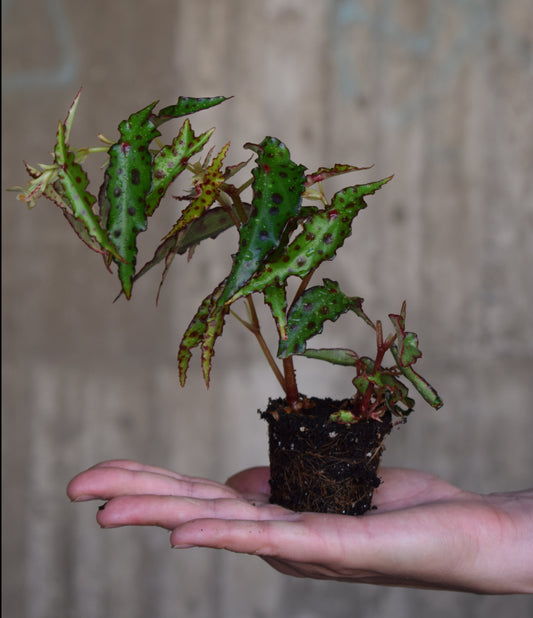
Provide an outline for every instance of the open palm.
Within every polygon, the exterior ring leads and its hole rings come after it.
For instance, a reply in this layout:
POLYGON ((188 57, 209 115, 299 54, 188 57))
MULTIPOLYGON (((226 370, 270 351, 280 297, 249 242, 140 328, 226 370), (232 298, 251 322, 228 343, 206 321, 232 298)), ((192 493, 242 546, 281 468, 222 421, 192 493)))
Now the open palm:
POLYGON ((105 508, 98 511, 97 520, 105 528, 128 525, 158 525, 171 531, 172 547, 205 546, 258 555, 281 572, 295 576, 389 585, 461 590, 497 594, 533 591, 533 490, 485 496, 463 491, 432 475, 407 469, 381 468, 382 483, 375 493, 373 510, 359 517, 330 514, 296 513, 269 503, 269 469, 262 466, 238 473, 223 484, 205 479, 180 475, 166 469, 120 460, 101 463, 78 475, 70 483, 66 493, 75 501, 102 499, 107 501, 105 508))

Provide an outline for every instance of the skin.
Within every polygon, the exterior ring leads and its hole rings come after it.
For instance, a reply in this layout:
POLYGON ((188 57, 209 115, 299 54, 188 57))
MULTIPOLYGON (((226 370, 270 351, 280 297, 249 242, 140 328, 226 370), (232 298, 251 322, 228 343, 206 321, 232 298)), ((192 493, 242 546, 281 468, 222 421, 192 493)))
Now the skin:
POLYGON ((533 490, 483 495, 464 491, 435 476, 407 469, 381 468, 382 485, 375 491, 373 503, 377 508, 360 517, 327 514, 297 513, 269 503, 269 468, 261 467, 241 471, 223 484, 125 460, 101 462, 76 476, 68 485, 67 493, 72 501, 105 500, 105 508, 98 510, 97 521, 104 528, 132 525, 159 526, 171 531, 170 542, 174 548, 208 547, 258 555, 280 572, 298 577, 489 594, 533 593, 533 490))

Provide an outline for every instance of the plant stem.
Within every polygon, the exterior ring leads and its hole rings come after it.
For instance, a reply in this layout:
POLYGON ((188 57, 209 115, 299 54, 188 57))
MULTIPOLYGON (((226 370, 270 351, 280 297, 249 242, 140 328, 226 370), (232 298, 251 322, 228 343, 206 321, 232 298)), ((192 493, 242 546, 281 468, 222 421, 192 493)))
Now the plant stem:
POLYGON ((270 367, 283 390, 286 394, 286 386, 284 377, 276 363, 261 333, 259 323, 252 298, 248 297, 247 299, 251 317, 252 319, 252 323, 248 323, 232 311, 232 315, 255 336, 270 367))
POLYGON ((286 386, 285 391, 288 405, 294 409, 298 409, 299 397, 296 381, 295 371, 292 356, 283 359, 283 363, 285 378, 285 382, 286 386))

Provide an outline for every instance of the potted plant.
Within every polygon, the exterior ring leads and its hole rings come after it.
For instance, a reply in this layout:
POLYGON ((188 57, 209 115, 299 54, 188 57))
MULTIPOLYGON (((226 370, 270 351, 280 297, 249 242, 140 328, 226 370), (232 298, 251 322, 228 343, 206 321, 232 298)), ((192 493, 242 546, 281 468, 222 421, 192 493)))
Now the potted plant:
POLYGON ((311 286, 312 277, 323 262, 333 259, 350 234, 355 216, 367 206, 366 200, 392 178, 346 187, 327 199, 321 184, 328 178, 366 168, 337 164, 307 174, 305 167, 292 161, 289 150, 280 140, 268 136, 259 144, 244 144, 253 156, 239 165, 223 166, 230 144, 199 158, 214 129, 196 136, 187 117, 169 145, 161 144, 159 126, 172 119, 184 117, 224 102, 226 98, 179 98, 176 104, 157 111, 155 102, 120 122, 117 142, 100 136, 101 147, 76 149, 69 145, 70 132, 79 97, 78 93, 63 122, 59 123, 51 165, 25 166, 31 179, 26 188, 18 187, 20 199, 32 206, 43 195, 59 207, 78 236, 92 249, 102 255, 108 271, 116 267, 122 294, 129 300, 135 280, 163 261, 163 281, 176 254, 191 253, 199 243, 232 227, 238 228, 239 241, 228 276, 202 301, 184 334, 178 351, 178 368, 181 385, 185 383, 191 355, 198 348, 205 382, 209 385, 215 343, 222 334, 226 318, 231 315, 255 336, 282 389, 282 396, 270 400, 267 409, 260 413, 269 426, 272 501, 294 510, 362 514, 370 508, 373 490, 379 485, 377 471, 385 439, 395 424, 403 422, 415 406, 407 387, 412 385, 433 408, 443 405, 436 391, 412 368, 421 355, 416 334, 406 330, 406 303, 399 312, 390 314, 391 329, 387 334, 381 320, 372 321, 363 309, 363 298, 346 295, 332 279, 311 286), (298 391, 293 360, 296 355, 352 368, 353 396, 341 400, 309 398, 298 391), (175 224, 157 247, 151 260, 137 270, 137 241, 172 183, 186 171, 192 174, 190 193, 176 198, 185 204, 175 224), (326 321, 337 321, 345 313, 375 332, 375 354, 372 358, 344 348, 311 347, 310 340, 321 332, 326 321), (98 196, 91 194, 82 162, 92 153, 106 153, 108 158, 98 196), (259 294, 269 308, 278 333, 278 350, 271 351, 264 340, 254 302, 259 294), (255 165, 245 181, 234 181, 255 154, 255 165), (247 318, 235 313, 234 306, 239 300, 247 309, 247 318), (252 196, 249 203, 243 198, 248 189, 252 196), (290 287, 287 280, 296 280, 297 285, 290 287))

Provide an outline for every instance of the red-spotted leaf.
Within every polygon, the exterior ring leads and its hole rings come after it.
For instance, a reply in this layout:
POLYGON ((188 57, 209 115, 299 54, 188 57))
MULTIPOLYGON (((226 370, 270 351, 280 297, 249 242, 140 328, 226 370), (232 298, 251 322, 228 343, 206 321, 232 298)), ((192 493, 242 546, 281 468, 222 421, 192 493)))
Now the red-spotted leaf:
POLYGON ((56 144, 54 150, 54 156, 57 167, 57 179, 52 189, 49 185, 44 194, 63 209, 67 217, 80 237, 91 248, 103 254, 109 253, 120 259, 120 254, 108 237, 106 232, 103 228, 99 216, 91 209, 97 198, 86 190, 89 182, 85 172, 79 163, 75 163, 75 154, 69 150, 68 145, 65 140, 65 126, 59 122, 56 144))
POLYGON ((117 247, 123 262, 119 262, 119 276, 125 296, 130 299, 135 270, 137 251, 137 235, 147 229, 147 208, 146 199, 152 185, 152 156, 149 149, 150 142, 160 134, 154 124, 152 111, 156 103, 152 103, 120 123, 119 130, 121 139, 109 149, 110 161, 105 173, 106 195, 109 205, 107 227, 111 239, 117 247))
POLYGON ((218 97, 205 97, 201 98, 185 97, 179 97, 178 101, 176 104, 163 108, 154 119, 154 124, 157 126, 169 120, 187 115, 211 108, 227 100, 232 97, 216 96, 218 97))
POLYGON ((165 146, 156 154, 153 160, 153 168, 152 187, 146 198, 147 208, 147 215, 152 215, 170 185, 186 168, 191 157, 201 151, 213 133, 214 128, 196 137, 187 118, 180 131, 173 141, 171 145, 165 146))
POLYGON ((219 303, 218 298, 223 291, 223 287, 219 285, 213 296, 213 302, 206 320, 206 327, 201 346, 202 368, 204 380, 207 387, 209 387, 212 362, 214 355, 214 346, 216 341, 222 333, 226 316, 229 311, 229 307, 219 303))
POLYGON ((185 384, 187 372, 194 348, 201 347, 202 359, 202 367, 205 381, 208 386, 212 360, 214 353, 214 345, 217 338, 222 333, 225 317, 229 311, 225 306, 219 307, 218 299, 223 288, 223 282, 207 297, 203 300, 193 319, 189 325, 180 343, 178 355, 178 367, 181 386, 185 384))
POLYGON ((253 189, 252 214, 246 223, 239 229, 240 239, 238 252, 233 256, 233 265, 220 301, 224 303, 240 289, 258 270, 264 259, 278 248, 288 223, 299 214, 305 178, 304 173, 305 167, 294 163, 290 158, 290 153, 286 146, 276 138, 266 137, 260 145, 246 144, 246 148, 253 150, 257 155, 257 166, 253 171, 253 189))
POLYGON ((170 231, 165 237, 165 240, 171 237, 174 237, 193 222, 201 217, 217 199, 219 188, 225 180, 225 176, 221 171, 222 165, 230 144, 228 143, 213 160, 211 164, 202 175, 201 181, 197 187, 198 195, 193 199, 191 203, 182 213, 179 219, 170 231))
POLYGON ((317 286, 307 289, 294 303, 287 316, 287 340, 279 339, 278 357, 285 358, 294 354, 301 354, 305 352, 307 341, 312 337, 322 332, 324 321, 336 321, 342 314, 351 309, 362 306, 362 299, 357 297, 349 297, 340 291, 338 283, 324 278, 322 286, 317 286))
POLYGON ((332 259, 347 237, 351 235, 353 218, 367 206, 363 196, 372 194, 392 178, 390 177, 373 183, 345 188, 335 194, 330 207, 316 212, 304 221, 303 230, 289 245, 283 253, 274 255, 274 259, 265 261, 261 272, 234 294, 230 301, 233 302, 242 296, 261 291, 267 286, 274 283, 281 284, 293 275, 303 278, 312 270, 318 267, 323 261, 332 259))
POLYGON ((189 365, 192 354, 192 350, 200 346, 207 328, 207 321, 212 303, 212 295, 208 295, 201 303, 195 315, 186 330, 181 340, 178 352, 178 367, 180 383, 183 388, 185 384, 189 365))
POLYGON ((336 164, 332 167, 321 167, 315 172, 306 175, 306 179, 305 186, 308 187, 318 182, 321 182, 329 178, 343 174, 358 171, 370 169, 373 166, 363 167, 358 167, 346 164, 336 164))

